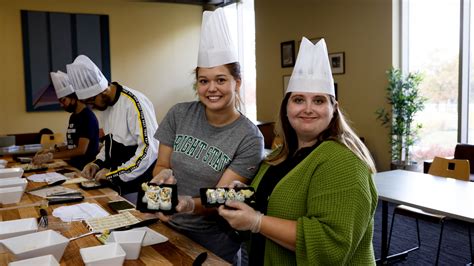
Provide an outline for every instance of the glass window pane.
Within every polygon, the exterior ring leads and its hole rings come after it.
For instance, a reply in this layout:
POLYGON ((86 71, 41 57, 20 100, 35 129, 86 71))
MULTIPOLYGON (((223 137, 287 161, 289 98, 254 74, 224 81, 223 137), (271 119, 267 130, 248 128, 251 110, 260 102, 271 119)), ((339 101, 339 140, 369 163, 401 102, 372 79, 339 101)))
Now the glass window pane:
POLYGON ((424 79, 420 87, 423 96, 428 99, 425 105, 425 109, 416 116, 415 120, 423 126, 420 132, 420 136, 412 150, 412 158, 420 162, 426 159, 431 159, 435 156, 452 156, 457 142, 458 114, 458 88, 460 13, 460 0, 417 0, 409 2, 409 72, 418 71, 423 73, 424 79))
POLYGON ((242 106, 243 108, 242 112, 250 119, 254 121, 256 120, 256 74, 255 41, 255 27, 254 4, 254 0, 249 0, 225 6, 224 9, 232 37, 238 50, 242 76, 242 82, 240 90, 240 95, 243 102, 242 106))
POLYGON ((474 144, 474 68, 474 16, 473 18, 474 10, 474 3, 471 2, 470 15, 471 13, 470 30, 470 75, 469 94, 468 119, 469 117, 468 126, 468 143, 474 144))

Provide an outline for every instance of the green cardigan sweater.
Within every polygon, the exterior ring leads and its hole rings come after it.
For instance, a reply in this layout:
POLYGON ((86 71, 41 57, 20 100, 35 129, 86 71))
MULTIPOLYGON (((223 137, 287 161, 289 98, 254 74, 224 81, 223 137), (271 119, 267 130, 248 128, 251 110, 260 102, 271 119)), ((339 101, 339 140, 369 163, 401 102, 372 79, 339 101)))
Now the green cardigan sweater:
MULTIPOLYGON (((267 238, 265 246, 265 265, 375 265, 374 255, 372 243, 373 227, 373 220, 378 197, 369 169, 356 155, 345 146, 334 141, 325 141, 314 150, 300 163, 287 174, 275 187, 269 199, 267 215, 297 221, 296 252, 290 251, 267 238)), ((270 165, 263 163, 252 183, 258 192, 258 185, 270 165)))

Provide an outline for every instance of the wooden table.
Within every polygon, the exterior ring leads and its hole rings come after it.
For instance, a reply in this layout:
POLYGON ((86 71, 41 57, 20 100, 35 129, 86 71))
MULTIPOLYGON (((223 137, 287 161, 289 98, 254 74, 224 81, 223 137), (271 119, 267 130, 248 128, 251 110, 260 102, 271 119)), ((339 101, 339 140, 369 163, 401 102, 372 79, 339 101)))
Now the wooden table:
MULTIPOLYGON (((228 263, 211 252, 163 223, 157 222, 149 227, 170 239, 166 242, 157 244, 152 246, 142 247, 139 260, 126 260, 124 265, 191 265, 195 258, 202 252, 207 252, 208 256, 203 265, 228 265, 228 263)), ((9 204, 0 207, 0 221, 5 221, 26 218, 39 217, 39 208, 42 198, 25 193, 22 198, 21 202, 17 204, 9 204)), ((79 252, 80 248, 96 246, 101 244, 95 236, 91 235, 70 242, 67 247, 61 260, 61 265, 84 265, 79 252)), ((49 225, 47 229, 52 229, 61 233, 66 237, 73 237, 88 232, 86 226, 81 222, 74 222, 66 223, 55 217, 51 214, 54 209, 60 206, 71 205, 76 203, 62 204, 48 206, 49 220, 49 225)), ((112 200, 124 199, 108 187, 96 190, 87 190, 82 192, 86 199, 82 202, 96 203, 111 214, 114 212, 108 207, 107 203, 112 200)), ((0 255, 0 265, 7 265, 14 257, 8 253, 4 253, 0 255)), ((134 210, 133 214, 142 219, 146 215, 134 210)), ((66 186, 76 189, 80 189, 77 184, 70 184, 66 186)), ((33 186, 37 186, 37 184, 28 184, 28 187, 33 186)))
POLYGON ((379 199, 382 200, 382 229, 381 262, 384 265, 387 261, 388 202, 406 205, 460 220, 469 223, 474 223, 474 182, 467 182, 450 178, 440 177, 422 173, 402 170, 393 170, 374 174, 374 180, 378 191, 379 199))

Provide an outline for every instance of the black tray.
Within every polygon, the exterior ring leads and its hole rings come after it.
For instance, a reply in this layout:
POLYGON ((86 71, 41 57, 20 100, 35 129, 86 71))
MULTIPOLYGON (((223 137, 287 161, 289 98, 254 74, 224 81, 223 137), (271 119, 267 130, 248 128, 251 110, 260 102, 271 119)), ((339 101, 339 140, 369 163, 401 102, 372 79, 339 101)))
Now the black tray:
POLYGON ((135 206, 125 200, 119 200, 115 201, 111 201, 106 204, 113 210, 118 213, 122 211, 132 210, 135 209, 135 206))
POLYGON ((237 187, 232 189, 224 187, 220 188, 213 187, 211 188, 200 188, 200 192, 201 204, 206 207, 210 208, 211 207, 217 207, 221 205, 224 205, 226 200, 235 200, 244 202, 250 206, 254 206, 256 198, 255 197, 255 191, 253 187, 237 187))
POLYGON ((75 202, 79 202, 83 200, 84 198, 84 196, 80 196, 76 197, 62 197, 64 198, 59 197, 52 199, 48 199, 48 204, 51 205, 64 203, 75 202))
POLYGON ((159 187, 160 191, 158 194, 158 202, 161 202, 161 189, 167 189, 167 190, 171 189, 171 205, 169 209, 162 209, 161 206, 157 206, 157 209, 153 208, 149 208, 148 202, 144 202, 145 191, 142 189, 139 190, 136 205, 136 209, 142 212, 153 213, 157 212, 161 212, 167 215, 172 214, 176 212, 175 208, 178 203, 178 193, 176 184, 162 184, 160 185, 149 182, 150 183, 143 183, 149 186, 159 187))

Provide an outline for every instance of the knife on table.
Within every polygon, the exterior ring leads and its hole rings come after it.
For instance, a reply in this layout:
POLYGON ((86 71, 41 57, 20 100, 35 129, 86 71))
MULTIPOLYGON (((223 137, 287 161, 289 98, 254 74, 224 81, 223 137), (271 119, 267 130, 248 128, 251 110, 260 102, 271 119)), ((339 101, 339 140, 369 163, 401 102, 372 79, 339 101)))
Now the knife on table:
POLYGON ((49 183, 45 185, 34 188, 27 191, 25 192, 30 192, 40 190, 45 188, 59 185, 63 184, 66 180, 67 179, 60 179, 62 180, 58 180, 51 183, 49 183))

